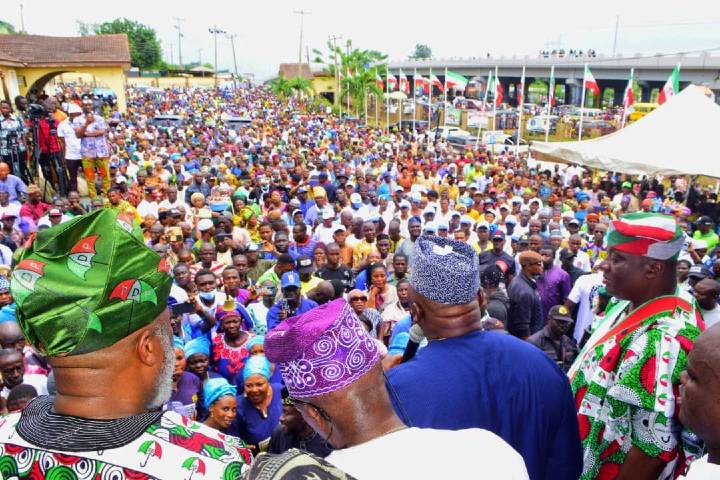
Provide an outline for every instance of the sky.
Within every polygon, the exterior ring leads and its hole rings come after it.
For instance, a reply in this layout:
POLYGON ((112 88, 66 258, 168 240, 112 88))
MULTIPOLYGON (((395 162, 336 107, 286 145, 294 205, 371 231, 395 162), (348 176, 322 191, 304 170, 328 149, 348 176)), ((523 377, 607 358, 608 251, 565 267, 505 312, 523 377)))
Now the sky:
MULTIPOLYGON (((183 63, 197 61, 214 63, 214 42, 208 29, 214 26, 236 36, 235 45, 239 73, 252 72, 260 81, 275 76, 281 62, 298 62, 300 18, 296 11, 304 10, 303 61, 307 47, 313 60, 313 47, 325 52, 328 37, 341 36, 340 45, 350 39, 354 48, 378 50, 388 55, 390 60, 405 60, 414 50, 415 43, 430 45, 434 58, 485 56, 488 52, 498 55, 535 55, 541 48, 594 49, 599 53, 612 54, 618 14, 617 52, 627 54, 643 53, 650 54, 716 49, 715 54, 720 56, 720 2, 716 0, 655 0, 651 2, 622 0, 549 2, 521 0, 502 2, 456 0, 450 3, 374 0, 364 0, 356 3, 322 0, 200 1, 168 0, 65 0, 59 4, 40 0, 2 0, 1 19, 20 27, 20 3, 23 7, 25 29, 32 34, 70 36, 79 34, 77 22, 97 23, 125 17, 147 24, 156 30, 162 45, 165 60, 178 62, 178 40, 175 17, 181 19, 183 63)), ((233 69, 233 60, 230 40, 221 34, 217 38, 218 69, 233 69)))

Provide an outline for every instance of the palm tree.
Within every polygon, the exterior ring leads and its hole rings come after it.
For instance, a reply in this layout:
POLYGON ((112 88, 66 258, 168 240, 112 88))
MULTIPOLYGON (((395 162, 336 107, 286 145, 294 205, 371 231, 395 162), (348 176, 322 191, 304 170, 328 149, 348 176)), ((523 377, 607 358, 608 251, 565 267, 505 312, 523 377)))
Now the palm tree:
POLYGON ((10 23, 2 20, 0 20, 0 34, 12 34, 16 33, 14 26, 10 23))
POLYGON ((283 77, 276 77, 268 82, 271 92, 279 98, 282 99, 287 99, 292 93, 292 88, 290 85, 290 81, 283 77))
POLYGON ((358 112, 364 110, 366 94, 382 95, 382 91, 375 82, 376 75, 385 75, 387 71, 385 63, 387 56, 376 50, 353 49, 349 40, 346 49, 335 46, 328 40, 328 55, 324 56, 321 51, 314 48, 313 52, 316 56, 315 62, 324 64, 326 72, 333 77, 337 75, 335 62, 337 58, 337 66, 341 78, 339 95, 335 98, 342 103, 343 98, 349 96, 352 103, 357 108, 358 112))
POLYGON ((311 80, 304 77, 297 76, 289 80, 289 86, 296 96, 302 98, 307 97, 311 97, 314 92, 311 80))

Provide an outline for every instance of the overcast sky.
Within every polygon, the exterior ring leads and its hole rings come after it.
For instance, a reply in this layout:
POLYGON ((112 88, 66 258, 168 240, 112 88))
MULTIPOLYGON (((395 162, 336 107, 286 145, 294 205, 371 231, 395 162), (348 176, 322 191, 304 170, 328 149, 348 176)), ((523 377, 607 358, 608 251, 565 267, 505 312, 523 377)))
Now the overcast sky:
MULTIPOLYGON (((238 36, 235 41, 239 72, 254 72, 261 80, 275 75, 280 62, 296 62, 298 58, 300 16, 292 12, 302 9, 311 12, 304 17, 303 61, 305 57, 305 47, 322 49, 330 35, 343 36, 342 42, 350 38, 355 47, 381 50, 395 60, 406 59, 418 42, 431 46, 435 58, 480 56, 487 53, 511 55, 535 54, 543 48, 593 48, 600 53, 612 53, 616 16, 620 15, 617 51, 624 53, 666 53, 713 48, 720 54, 720 0, 657 0, 650 2, 623 0, 550 2, 519 0, 508 2, 479 1, 429 2, 370 0, 355 2, 320 0, 234 0, 167 1, 163 0, 65 0, 59 3, 42 0, 3 0, 0 18, 20 27, 20 2, 24 5, 25 28, 30 34, 77 35, 77 20, 91 23, 107 21, 124 16, 149 25, 156 30, 161 41, 165 60, 170 61, 171 43, 176 63, 178 42, 174 17, 181 17, 183 61, 213 62, 213 39, 207 28, 214 26, 238 36)), ((218 62, 220 69, 232 67, 232 54, 229 39, 218 36, 218 62)))

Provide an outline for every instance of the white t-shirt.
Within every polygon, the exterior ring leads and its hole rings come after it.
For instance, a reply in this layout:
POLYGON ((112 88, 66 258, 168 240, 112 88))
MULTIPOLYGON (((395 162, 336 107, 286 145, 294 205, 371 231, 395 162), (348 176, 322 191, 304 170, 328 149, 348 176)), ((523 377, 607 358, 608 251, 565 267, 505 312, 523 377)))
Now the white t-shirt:
POLYGON ((708 329, 720 321, 720 305, 716 305, 712 310, 707 310, 701 309, 701 312, 707 329, 708 329))
POLYGON ((603 275, 601 272, 579 276, 567 298, 578 306, 577 318, 573 335, 576 341, 580 342, 586 329, 591 325, 594 320, 593 305, 594 301, 597 296, 597 290, 603 283, 603 275))
POLYGON ((65 158, 71 160, 81 160, 81 141, 77 136, 69 118, 61 121, 57 128, 57 135, 64 139, 66 147, 65 152, 65 158))
MULTIPOLYGON (((22 384, 31 385, 36 389, 38 396, 44 395, 48 395, 49 393, 47 389, 47 377, 43 375, 37 374, 24 374, 22 384)), ((6 400, 11 390, 4 386, 1 392, 0 391, 0 396, 6 400)))
POLYGON ((527 479, 528 475, 523 459, 515 450, 502 439, 493 433, 486 430, 476 428, 453 431, 445 430, 408 428, 384 435, 359 445, 345 449, 333 451, 325 460, 359 480, 395 480, 403 478, 411 478, 416 480, 457 479, 477 478, 482 471, 482 478, 497 480, 527 479), (426 461, 434 458, 448 461, 426 461))

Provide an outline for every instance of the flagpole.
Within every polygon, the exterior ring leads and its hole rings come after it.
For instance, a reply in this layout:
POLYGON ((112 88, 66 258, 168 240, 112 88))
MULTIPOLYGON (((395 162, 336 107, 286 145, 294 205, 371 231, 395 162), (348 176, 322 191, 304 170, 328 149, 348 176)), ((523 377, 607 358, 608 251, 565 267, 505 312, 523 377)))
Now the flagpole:
POLYGON ((634 68, 631 68, 629 82, 627 87, 626 85, 626 91, 624 92, 623 103, 623 115, 621 121, 621 130, 624 128, 626 121, 628 105, 627 104, 627 90, 628 88, 632 89, 632 84, 634 76, 634 68))
POLYGON ((373 97, 374 97, 375 115, 375 126, 378 127, 379 125, 379 104, 377 94, 374 94, 373 97))
POLYGON ((585 63, 584 68, 582 83, 582 94, 581 103, 580 116, 578 132, 578 141, 582 141, 582 129, 584 113, 585 98, 586 90, 585 84, 585 80, 587 73, 587 63, 585 63))
POLYGON ((415 83, 416 82, 417 74, 417 68, 414 68, 413 81, 413 139, 416 133, 416 105, 417 107, 416 98, 416 89, 417 87, 415 83))
POLYGON ((365 88, 365 86, 363 86, 364 94, 364 106, 365 124, 367 128, 368 122, 368 107, 367 103, 368 99, 367 92, 365 88))
POLYGON ((554 88, 555 90, 554 81, 554 64, 551 69, 550 79, 548 93, 548 98, 547 113, 545 133, 545 142, 548 142, 549 138, 550 123, 550 119, 552 104, 552 100, 554 97, 554 88))
POLYGON ((519 108, 518 117, 517 136, 515 152, 515 158, 518 158, 519 154, 519 148, 522 130, 523 105, 524 99, 524 93, 525 71, 525 66, 523 66, 521 79, 520 86, 520 93, 517 99, 518 101, 518 110, 519 108))
POLYGON ((341 78, 341 73, 339 69, 338 71, 338 91, 337 93, 338 97, 339 115, 341 119, 342 117, 343 112, 342 91, 342 84, 343 78, 341 78))
POLYGON ((386 131, 389 135, 389 102, 390 98, 389 96, 390 90, 389 75, 390 77, 389 65, 386 69, 386 93, 385 91, 386 97, 386 131))
POLYGON ((349 116, 350 114, 350 89, 351 71, 349 67, 348 67, 346 72, 347 74, 347 110, 349 116))
POLYGON ((494 86, 495 88, 493 104, 493 130, 497 130, 496 116, 497 110, 497 92, 498 88, 497 86, 499 82, 498 71, 498 66, 496 66, 495 69, 494 86))
POLYGON ((448 69, 449 68, 445 67, 444 86, 444 95, 443 116, 443 127, 446 127, 447 113, 447 95, 448 85, 447 81, 448 73, 448 69))
MULTIPOLYGON (((402 98, 398 98, 399 108, 399 131, 402 132, 402 122, 403 110, 402 112, 403 105, 402 98)), ((403 73, 401 69, 400 68, 400 72, 398 80, 399 84, 399 91, 403 91, 402 82, 403 73)))
MULTIPOLYGON (((492 70, 489 70, 485 93, 483 99, 482 112, 486 119, 487 117, 487 99, 492 81, 492 70)), ((481 135, 481 129, 482 131, 481 125, 478 125, 478 130, 476 138, 475 146, 476 150, 478 147, 481 135)))
POLYGON ((428 108, 428 130, 430 130, 432 126, 432 120, 431 116, 432 110, 432 91, 433 87, 432 80, 432 68, 430 68, 429 71, 429 75, 428 79, 429 85, 428 108))

